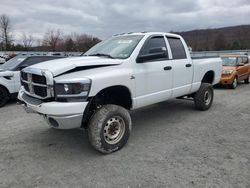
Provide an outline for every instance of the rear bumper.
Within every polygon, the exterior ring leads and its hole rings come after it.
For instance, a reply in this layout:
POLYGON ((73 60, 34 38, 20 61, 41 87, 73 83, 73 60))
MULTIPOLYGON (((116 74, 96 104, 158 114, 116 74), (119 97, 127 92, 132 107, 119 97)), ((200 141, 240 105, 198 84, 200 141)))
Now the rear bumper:
POLYGON ((18 95, 18 99, 24 103, 22 105, 27 113, 37 113, 43 116, 48 124, 53 127, 55 128, 62 129, 67 129, 80 128, 82 125, 82 120, 84 111, 87 106, 88 102, 54 102, 56 101, 50 102, 44 102, 38 99, 35 99, 27 95, 21 90, 18 95))

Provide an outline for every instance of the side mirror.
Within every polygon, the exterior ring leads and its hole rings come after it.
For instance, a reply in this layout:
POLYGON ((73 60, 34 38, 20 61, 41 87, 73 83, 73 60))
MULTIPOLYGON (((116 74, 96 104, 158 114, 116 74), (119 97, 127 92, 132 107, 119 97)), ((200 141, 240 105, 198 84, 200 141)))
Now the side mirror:
POLYGON ((165 47, 162 47, 158 48, 152 48, 150 49, 148 54, 139 55, 137 59, 137 63, 141 63, 152 60, 157 59, 165 58, 167 57, 166 53, 167 55, 167 49, 165 47))

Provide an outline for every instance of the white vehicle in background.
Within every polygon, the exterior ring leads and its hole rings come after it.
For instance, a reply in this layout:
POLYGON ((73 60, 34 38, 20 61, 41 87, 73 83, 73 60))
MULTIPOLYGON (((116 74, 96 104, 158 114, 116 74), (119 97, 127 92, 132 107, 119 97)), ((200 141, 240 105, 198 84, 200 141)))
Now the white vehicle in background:
POLYGON ((55 59, 62 58, 63 57, 53 56, 24 56, 20 55, 11 59, 2 65, 0 65, 0 107, 2 107, 7 103, 10 98, 16 98, 19 90, 20 90, 21 86, 20 77, 20 70, 29 66, 45 61, 47 61, 55 59))
POLYGON ((0 65, 5 63, 6 61, 4 57, 0 56, 0 65))
POLYGON ((188 97, 194 99, 195 107, 199 110, 207 110, 211 107, 213 100, 213 85, 217 84, 220 80, 222 69, 222 62, 220 58, 200 59, 192 60, 187 45, 181 36, 175 34, 154 32, 155 33, 133 33, 118 35, 113 37, 98 44, 85 53, 83 57, 70 58, 57 60, 32 66, 25 69, 21 72, 22 86, 18 98, 23 101, 23 105, 27 112, 34 112, 42 115, 51 127, 59 129, 68 129, 84 127, 88 129, 89 137, 90 142, 94 148, 103 153, 110 153, 118 150, 125 145, 129 137, 132 125, 129 111, 160 102, 173 98, 188 97))

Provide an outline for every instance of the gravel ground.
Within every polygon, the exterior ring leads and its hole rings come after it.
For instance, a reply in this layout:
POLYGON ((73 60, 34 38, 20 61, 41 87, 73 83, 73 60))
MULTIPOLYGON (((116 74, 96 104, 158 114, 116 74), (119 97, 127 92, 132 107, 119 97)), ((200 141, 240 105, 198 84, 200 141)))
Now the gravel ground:
POLYGON ((236 90, 220 89, 215 89, 215 100, 211 110, 204 112, 195 111, 192 101, 173 100, 157 104, 132 113, 133 129, 129 142, 123 149, 115 153, 108 155, 99 154, 89 145, 86 131, 78 130, 61 131, 48 128, 40 116, 36 115, 27 115, 21 107, 16 105, 15 101, 0 109, 0 187, 120 187, 205 187, 245 187, 250 188, 250 85, 241 84, 236 90))

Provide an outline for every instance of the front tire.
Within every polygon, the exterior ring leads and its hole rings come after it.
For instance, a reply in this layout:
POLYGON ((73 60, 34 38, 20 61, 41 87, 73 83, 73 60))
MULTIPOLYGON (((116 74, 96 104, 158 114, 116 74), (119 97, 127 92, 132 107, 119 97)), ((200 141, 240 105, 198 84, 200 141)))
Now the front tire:
POLYGON ((238 85, 238 79, 236 78, 235 77, 233 82, 230 86, 231 89, 236 89, 238 85))
POLYGON ((203 111, 208 110, 211 106, 213 102, 214 94, 213 88, 211 84, 207 83, 202 83, 199 90, 195 93, 195 95, 194 100, 196 109, 203 111))
POLYGON ((123 147, 127 142, 130 135, 131 130, 132 126, 131 119, 129 112, 124 108, 120 106, 116 105, 114 105, 108 104, 110 105, 105 105, 103 106, 95 112, 91 119, 89 123, 88 130, 89 140, 92 146, 97 150, 102 153, 108 154, 117 151, 123 147))
POLYGON ((0 88, 0 107, 2 107, 7 103, 9 99, 9 95, 7 90, 5 88, 1 87, 0 88))

